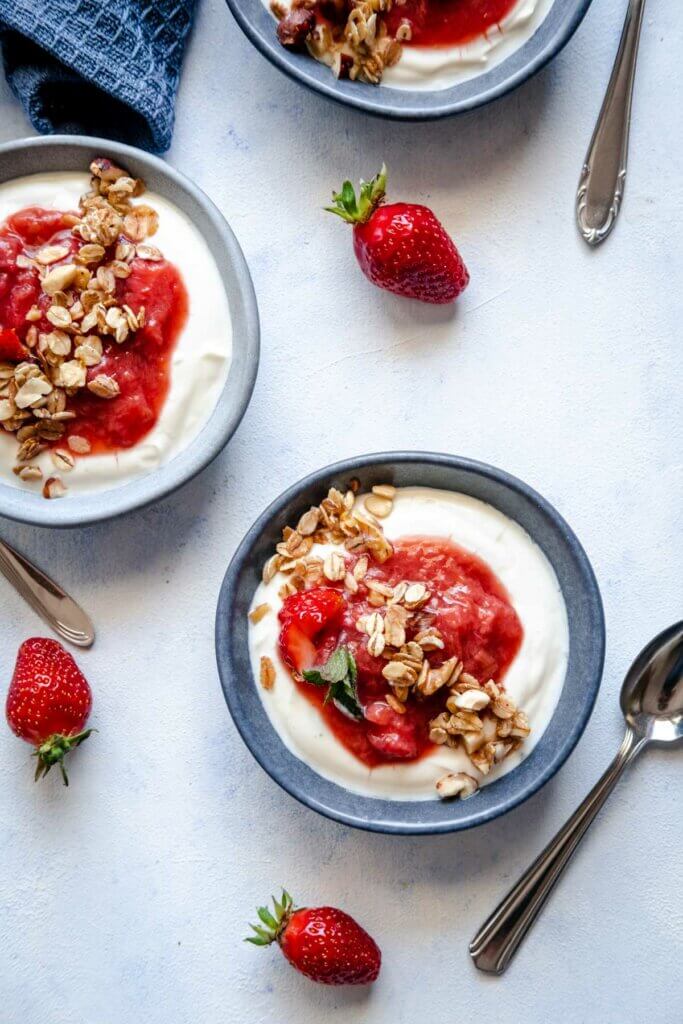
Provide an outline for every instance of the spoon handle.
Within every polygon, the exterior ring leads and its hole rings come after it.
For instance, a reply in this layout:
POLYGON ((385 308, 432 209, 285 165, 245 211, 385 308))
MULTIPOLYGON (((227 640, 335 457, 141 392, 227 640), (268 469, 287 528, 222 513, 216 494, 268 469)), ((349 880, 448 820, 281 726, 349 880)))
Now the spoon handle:
POLYGON ((615 786, 623 770, 644 746, 646 738, 637 737, 629 727, 620 750, 609 768, 563 827, 499 905, 472 940, 468 949, 476 966, 482 971, 502 975, 538 915, 582 838, 615 786))
POLYGON ((619 48, 603 104, 583 166, 576 198, 576 215, 580 234, 589 245, 598 246, 608 235, 614 226, 622 201, 626 175, 632 98, 639 40, 645 4, 645 0, 630 0, 619 48))
POLYGON ((80 606, 59 586, 26 558, 4 542, 0 541, 0 571, 38 614, 62 637, 72 644, 83 647, 91 646, 95 638, 94 628, 90 619, 80 606))

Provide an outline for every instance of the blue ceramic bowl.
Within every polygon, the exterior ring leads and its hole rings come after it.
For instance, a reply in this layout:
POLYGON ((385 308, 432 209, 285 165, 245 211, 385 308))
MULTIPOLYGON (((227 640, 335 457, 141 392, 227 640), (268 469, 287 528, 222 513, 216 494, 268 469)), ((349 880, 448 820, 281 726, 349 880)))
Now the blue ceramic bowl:
POLYGON ((245 536, 228 569, 219 596, 216 625, 216 652, 221 683, 233 720, 254 757, 275 781, 306 806, 342 823, 373 831, 402 834, 426 834, 456 831, 482 824, 514 808, 543 786, 568 758, 586 726, 598 692, 604 660, 605 633, 602 603, 593 571, 578 540, 556 510, 528 485, 498 469, 452 455, 399 452, 362 456, 324 468, 294 485, 271 504, 245 536), (350 478, 357 476, 364 491, 379 483, 438 488, 462 492, 489 503, 519 523, 544 551, 558 577, 568 612, 570 644, 567 672, 558 705, 545 733, 528 757, 516 768, 466 801, 444 802, 436 800, 401 802, 357 795, 324 778, 292 754, 271 725, 261 701, 251 667, 248 645, 248 611, 265 562, 281 537, 282 527, 296 520, 312 504, 318 505, 332 485, 344 490, 350 478))
POLYGON ((0 516, 40 526, 73 527, 115 517, 158 501, 184 484, 201 470, 221 451, 237 428, 250 400, 256 378, 259 356, 259 321, 255 294, 247 265, 237 240, 218 209, 192 182, 163 161, 136 148, 103 139, 60 135, 43 138, 28 138, 0 146, 0 183, 29 174, 63 171, 86 171, 95 156, 107 156, 145 180, 147 187, 171 201, 190 218, 202 233, 217 266, 226 291, 232 318, 233 352, 227 380, 212 414, 200 433, 189 446, 170 461, 142 477, 117 488, 88 495, 73 495, 57 500, 46 500, 40 494, 0 483, 0 516))
POLYGON ((549 13, 529 40, 499 64, 469 80, 442 90, 405 90, 335 79, 330 69, 307 55, 288 50, 281 46, 276 35, 276 22, 261 0, 225 0, 237 22, 250 40, 271 63, 299 82, 329 98, 366 112, 393 119, 408 120, 430 120, 466 111, 488 103, 515 88, 542 68, 560 51, 573 35, 588 10, 591 0, 555 0, 549 13))

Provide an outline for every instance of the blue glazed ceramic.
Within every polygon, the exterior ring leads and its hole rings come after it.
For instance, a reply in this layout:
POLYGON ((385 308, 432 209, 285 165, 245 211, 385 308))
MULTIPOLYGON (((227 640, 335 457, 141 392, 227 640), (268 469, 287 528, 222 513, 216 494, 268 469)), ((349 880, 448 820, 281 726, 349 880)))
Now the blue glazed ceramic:
POLYGON ((236 20, 249 39, 272 64, 309 88, 339 102, 370 113, 393 119, 408 120, 424 120, 435 119, 469 110, 488 103, 515 88, 546 65, 571 38, 588 10, 591 0, 555 0, 552 8, 533 36, 521 47, 498 65, 467 81, 443 90, 402 90, 335 79, 330 69, 306 55, 285 49, 277 40, 275 20, 261 0, 225 0, 236 20))
POLYGON ((493 467, 451 455, 397 452, 362 456, 324 468, 294 485, 271 504, 246 535, 228 568, 219 597, 216 625, 217 662, 224 694, 236 726, 258 763, 290 794, 309 807, 342 823, 373 831, 402 834, 426 834, 456 831, 482 824, 512 809, 532 795, 557 772, 577 743, 589 719, 599 687, 604 659, 605 625, 599 589, 585 553, 569 526, 548 502, 523 482, 493 467), (436 800, 401 802, 357 795, 323 778, 288 751, 271 725, 261 701, 251 667, 248 646, 248 610, 264 564, 281 537, 282 527, 296 521, 311 504, 319 504, 331 485, 344 490, 351 477, 358 477, 364 491, 379 483, 433 487, 463 492, 489 503, 519 523, 544 551, 558 577, 568 612, 570 645, 567 673, 560 700, 548 728, 530 755, 513 771, 485 787, 467 801, 443 802, 436 800))
POLYGON ((29 174, 62 171, 86 171, 94 156, 107 156, 145 180, 147 187, 167 198, 186 214, 200 230, 213 256, 224 284, 231 311, 233 335, 233 355, 226 383, 210 419, 195 440, 172 460, 143 477, 118 488, 89 495, 72 495, 59 500, 46 500, 39 494, 0 483, 0 515, 39 526, 73 527, 115 517, 158 501, 184 484, 204 468, 221 451, 237 428, 250 400, 256 378, 259 356, 259 323, 256 299, 248 267, 235 236, 217 208, 192 182, 163 161, 139 149, 104 139, 60 135, 41 138, 28 138, 0 146, 0 183, 29 174))

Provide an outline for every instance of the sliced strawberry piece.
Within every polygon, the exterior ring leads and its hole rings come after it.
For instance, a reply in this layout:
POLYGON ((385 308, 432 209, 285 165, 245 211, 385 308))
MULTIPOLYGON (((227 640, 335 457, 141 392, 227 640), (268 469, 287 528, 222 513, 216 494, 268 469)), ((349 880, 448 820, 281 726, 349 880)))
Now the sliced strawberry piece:
POLYGON ((302 591, 292 595, 286 599, 279 614, 280 621, 284 624, 295 623, 305 636, 313 638, 335 619, 340 613, 345 603, 344 596, 339 590, 323 587, 319 587, 308 591, 302 591))
POLYGON ((316 648, 314 644, 295 623, 291 622, 284 626, 280 634, 279 643, 281 652, 284 660, 289 667, 300 673, 312 668, 316 661, 316 648))
POLYGON ((18 335, 14 329, 0 328, 0 361, 19 362, 26 358, 28 354, 27 350, 22 343, 18 335))
POLYGON ((281 653, 286 663, 297 672, 302 672, 313 667, 316 662, 315 638, 340 615, 345 603, 344 595, 340 591, 330 588, 321 587, 296 593, 286 599, 279 614, 279 618, 283 625, 279 641, 281 653))

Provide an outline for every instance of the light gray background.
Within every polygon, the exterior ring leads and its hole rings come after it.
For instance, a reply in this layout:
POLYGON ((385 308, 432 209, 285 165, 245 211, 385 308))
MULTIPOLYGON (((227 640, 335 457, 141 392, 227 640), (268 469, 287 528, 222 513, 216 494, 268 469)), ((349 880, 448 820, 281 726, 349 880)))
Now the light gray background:
MULTIPOLYGON (((187 58, 170 161, 200 183, 231 221, 251 266, 262 313, 263 357, 252 405, 229 449, 195 483, 154 509, 113 524, 62 534, 4 524, 1 532, 56 575, 90 608, 100 632, 95 649, 79 657, 94 689, 93 736, 71 762, 72 787, 64 791, 56 774, 34 787, 28 748, 5 731, 0 744, 1 1021, 8 1024, 291 1024, 413 1024, 420 1019, 507 1024, 678 1024, 681 1009, 678 979, 683 948, 680 764, 672 753, 648 752, 615 794, 506 978, 481 977, 468 962, 466 944, 485 915, 578 802, 614 753, 622 736, 616 696, 623 674, 642 644, 681 613, 680 323, 683 33, 677 4, 654 3, 646 15, 634 116, 630 173, 624 209, 614 236, 596 253, 583 245, 572 222, 572 203, 579 170, 616 48, 625 0, 597 0, 573 42, 552 66, 509 98, 458 120, 420 126, 383 123, 326 103, 278 74, 244 40, 220 0, 203 0, 187 58), (220 577, 242 534, 268 501, 293 480, 324 463, 361 452, 400 447, 450 451, 500 464, 543 492, 570 521, 594 563, 606 606, 608 645, 604 685, 585 735, 560 775, 522 808, 486 827, 453 837, 401 839, 355 833, 299 807, 262 773, 243 746, 227 715, 213 660, 213 615, 220 577), (406 302, 375 291, 356 269, 347 227, 319 209, 343 176, 371 175, 387 159, 392 197, 429 202, 451 231, 471 268, 472 283, 453 313, 406 302), (261 951, 240 942, 255 905, 284 883, 300 902, 332 902, 359 916, 385 952, 381 981, 370 991, 320 989, 292 972, 275 950, 261 951)), ((18 643, 44 628, 0 580, 3 636, 0 671, 8 683, 18 643)), ((28 135, 29 125, 3 81, 0 85, 0 139, 28 135)))

